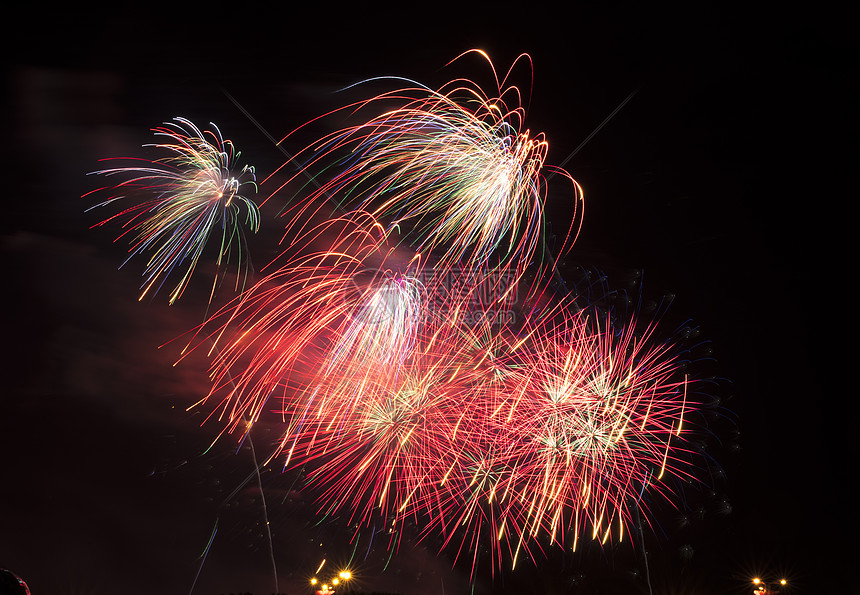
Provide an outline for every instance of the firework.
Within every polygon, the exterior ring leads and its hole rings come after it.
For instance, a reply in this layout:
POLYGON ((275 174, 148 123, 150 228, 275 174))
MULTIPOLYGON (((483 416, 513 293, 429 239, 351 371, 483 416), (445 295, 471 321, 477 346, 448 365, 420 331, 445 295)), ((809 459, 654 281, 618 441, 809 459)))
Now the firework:
MULTIPOLYGON (((416 84, 351 106, 359 116, 379 105, 396 106, 319 141, 302 175, 318 167, 334 175, 284 212, 287 222, 281 250, 266 276, 196 330, 195 336, 213 344, 212 389, 204 399, 227 432, 247 433, 267 409, 280 415, 283 431, 274 454, 288 467, 302 467, 323 515, 345 515, 354 527, 376 526, 382 517, 395 547, 406 521, 415 519, 423 537, 435 532, 460 556, 471 555, 474 573, 480 551, 489 550, 494 568, 557 543, 575 549, 585 535, 601 542, 623 539, 633 515, 655 496, 672 496, 663 476, 691 477, 682 426, 691 407, 687 380, 669 346, 655 343, 654 327, 598 315, 588 294, 559 303, 551 296, 539 257, 542 249, 547 141, 525 128, 520 91, 494 72, 495 91, 487 94, 477 84, 458 78, 435 91, 416 84), (521 280, 532 309, 523 324, 506 328, 485 317, 472 324, 472 311, 506 312, 516 300, 521 280), (336 199, 342 214, 322 220, 329 197, 336 199)), ((582 191, 568 173, 558 170, 573 186, 572 223, 561 250, 574 242, 582 208, 582 191)), ((153 284, 164 268, 151 272, 153 284)))
MULTIPOLYGON (((687 403, 687 384, 667 346, 654 346, 652 326, 636 334, 634 320, 624 327, 561 303, 517 330, 496 328, 488 321, 469 327, 457 316, 428 316, 424 309, 429 291, 412 276, 399 272, 383 226, 361 211, 352 217, 328 220, 292 241, 282 256, 286 261, 227 310, 214 340, 220 346, 214 369, 216 384, 208 399, 226 391, 218 408, 231 430, 248 431, 274 395, 285 426, 279 449, 286 466, 304 466, 311 487, 320 494, 319 509, 326 515, 345 513, 362 527, 385 517, 395 540, 407 519, 418 519, 425 536, 435 531, 449 545, 474 556, 487 544, 495 565, 541 548, 546 541, 575 547, 585 532, 597 540, 622 539, 634 507, 640 508, 646 492, 670 495, 662 479, 666 472, 686 477, 682 428, 687 403)), ((415 262, 401 257, 399 270, 408 270, 415 262)))
POLYGON ((363 369, 375 368, 375 374, 382 370, 396 370, 404 361, 414 346, 420 325, 424 318, 423 309, 425 298, 422 284, 415 278, 407 274, 396 274, 386 270, 367 270, 365 276, 370 276, 365 285, 360 277, 352 277, 357 293, 354 303, 357 307, 351 312, 348 323, 334 345, 326 369, 331 372, 337 366, 353 370, 356 365, 363 369))
POLYGON ((633 321, 623 328, 615 328, 611 322, 580 315, 545 334, 536 334, 530 346, 522 352, 531 371, 527 396, 508 409, 500 440, 515 446, 510 451, 515 470, 511 479, 515 495, 512 499, 521 510, 521 517, 527 519, 530 537, 545 531, 555 542, 572 533, 574 549, 585 527, 591 527, 591 537, 606 541, 614 528, 617 538, 622 539, 633 506, 637 506, 645 490, 667 491, 660 482, 667 471, 686 477, 680 457, 686 450, 680 437, 687 403, 687 381, 667 347, 652 345, 652 328, 635 335, 633 321))
POLYGON ((423 503, 433 500, 441 468, 452 452, 449 446, 450 428, 459 412, 451 406, 457 401, 458 394, 447 376, 448 367, 422 353, 410 359, 393 380, 384 374, 364 380, 360 397, 351 408, 342 408, 338 415, 317 415, 312 419, 304 418, 302 432, 296 432, 289 447, 292 463, 298 465, 310 463, 309 481, 322 492, 320 506, 329 513, 348 508, 351 518, 368 523, 378 514, 390 520, 395 529, 404 518, 422 510, 423 503))
POLYGON ((319 493, 320 511, 327 515, 346 514, 357 527, 374 524, 382 516, 388 524, 391 547, 396 547, 403 525, 411 519, 426 527, 447 529, 450 524, 457 525, 464 506, 473 504, 462 500, 462 494, 451 492, 448 486, 459 485, 466 467, 483 445, 464 442, 474 430, 466 430, 466 426, 479 424, 485 401, 482 386, 498 386, 488 365, 485 347, 460 335, 470 334, 472 330, 449 325, 423 326, 418 342, 394 377, 386 372, 361 377, 360 392, 353 401, 346 392, 339 393, 340 398, 351 401, 349 407, 304 409, 285 413, 292 421, 289 442, 282 445, 288 464, 307 468, 310 487, 319 493))
POLYGON ((112 187, 110 198, 92 208, 105 207, 121 200, 133 204, 94 226, 99 227, 119 220, 124 230, 117 240, 130 236, 130 256, 147 255, 147 260, 140 298, 157 293, 167 279, 175 273, 180 278, 169 294, 169 301, 172 305, 186 289, 211 236, 220 236, 211 300, 223 268, 230 261, 233 250, 238 253, 237 289, 240 283, 243 265, 247 276, 247 254, 241 214, 245 210, 244 223, 253 233, 259 229, 259 212, 255 203, 241 194, 246 190, 256 191, 254 168, 246 165, 237 171, 236 163, 240 156, 231 141, 223 139, 215 124, 212 131, 201 132, 191 121, 176 117, 173 122, 152 130, 156 136, 165 138, 164 142, 150 145, 166 155, 144 165, 105 169, 93 173, 110 177, 120 177, 124 180, 112 187))
POLYGON ((408 426, 408 443, 391 440, 381 454, 365 442, 340 436, 334 447, 336 465, 326 458, 329 446, 314 453, 321 461, 313 481, 329 486, 327 500, 329 513, 349 501, 348 490, 361 495, 373 485, 365 457, 384 460, 389 475, 375 475, 385 489, 398 492, 391 502, 381 499, 375 502, 396 524, 411 515, 421 521, 424 536, 437 533, 461 555, 469 552, 474 573, 480 548, 489 552, 497 567, 505 557, 515 565, 522 552, 532 555, 550 542, 576 548, 583 534, 600 541, 623 539, 633 509, 655 495, 672 496, 663 479, 666 472, 686 478, 690 476, 682 432, 685 413, 693 407, 687 398, 687 381, 667 347, 652 346, 651 328, 634 335, 633 324, 619 330, 602 319, 599 324, 583 313, 571 316, 560 311, 561 324, 529 324, 518 337, 461 327, 437 335, 419 352, 432 363, 432 377, 422 377, 422 387, 435 398, 421 401, 420 415, 414 411, 402 419, 433 420, 408 426))
POLYGON ((383 374, 393 377, 415 343, 422 314, 421 283, 405 274, 385 267, 392 254, 380 227, 365 213, 352 217, 326 220, 292 241, 281 256, 281 265, 202 326, 215 329, 208 334, 217 347, 213 368, 214 387, 207 399, 212 399, 222 391, 219 417, 229 419, 229 430, 244 429, 243 416, 255 423, 271 396, 280 395, 285 410, 296 411, 308 407, 317 409, 316 416, 336 416, 362 394, 364 383, 383 374))
MULTIPOLYGON (((421 254, 438 253, 438 266, 445 269, 462 264, 477 272, 482 267, 511 269, 518 278, 536 255, 542 241, 543 205, 547 185, 543 174, 548 146, 543 134, 532 135, 523 125, 525 109, 520 104, 520 90, 507 83, 510 72, 500 80, 485 53, 477 52, 489 62, 495 79, 495 93, 487 94, 475 83, 458 78, 435 91, 419 85, 383 94, 357 105, 358 112, 395 102, 401 105, 323 139, 312 147, 315 154, 304 173, 318 166, 329 167, 332 160, 342 169, 309 198, 333 197, 346 208, 365 210, 392 229, 407 230, 412 245, 421 254)), ((552 171, 563 174, 573 184, 574 196, 571 207, 573 226, 581 214, 582 191, 565 171, 557 168, 552 171)), ((480 279, 466 279, 474 286, 480 279)))

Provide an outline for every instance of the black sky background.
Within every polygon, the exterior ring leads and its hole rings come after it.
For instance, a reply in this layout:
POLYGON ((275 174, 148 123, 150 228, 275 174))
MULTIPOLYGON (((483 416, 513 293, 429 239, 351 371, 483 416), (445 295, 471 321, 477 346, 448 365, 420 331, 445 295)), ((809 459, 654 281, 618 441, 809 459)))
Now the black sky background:
MULTIPOLYGON (((845 14, 820 4, 800 8, 705 4, 685 8, 574 2, 570 7, 516 6, 339 7, 319 4, 276 8, 240 5, 195 12, 153 5, 98 11, 28 9, 5 39, 7 214, 2 226, 6 293, 3 408, 0 412, 0 564, 25 578, 34 594, 189 593, 216 517, 219 530, 193 593, 272 592, 274 588, 256 478, 230 496, 254 469, 250 450, 225 440, 206 452, 218 426, 201 424, 203 412, 184 410, 208 391, 205 357, 195 356, 175 368, 174 345, 158 349, 203 319, 206 287, 168 308, 166 297, 137 302, 139 261, 120 269, 126 246, 111 243, 115 230, 89 230, 101 218, 84 212, 99 158, 138 155, 152 127, 180 115, 202 125, 214 121, 264 177, 284 158, 225 96, 227 90, 276 138, 340 103, 333 90, 372 76, 399 74, 435 86, 451 78, 443 64, 469 48, 483 48, 502 72, 523 51, 534 59, 534 84, 526 124, 549 137, 549 163, 560 163, 634 90, 636 96, 565 166, 585 189, 586 207, 582 236, 561 268, 569 275, 576 264, 603 268, 620 283, 641 271, 646 293, 675 295, 670 320, 693 319, 716 361, 706 369, 726 379, 713 389, 738 423, 720 422, 714 453, 728 476, 708 492, 689 495, 691 526, 680 527, 677 512, 662 510, 648 544, 654 593, 744 593, 752 573, 787 574, 794 593, 860 592, 850 577, 856 552, 856 397, 849 359, 855 290, 849 247, 855 190, 846 180, 856 169, 856 34, 845 14), (685 544, 696 552, 688 561, 678 553, 685 544)), ((323 557, 330 566, 353 551, 344 522, 306 523, 315 517, 309 496, 295 490, 295 477, 272 469, 262 474, 282 592, 299 594, 323 557)), ((626 544, 605 554, 555 555, 493 581, 485 572, 475 581, 475 593, 645 593, 640 555, 626 544)), ((406 544, 388 565, 379 543, 358 572, 361 587, 415 595, 470 592, 468 570, 427 544, 406 544)), ((258 265, 273 255, 282 224, 264 207, 263 232, 250 243, 258 265)), ((548 220, 564 221, 564 186, 551 187, 548 220)), ((264 425, 253 438, 261 453, 278 428, 264 425)), ((474 60, 463 66, 470 77, 488 82, 486 69, 474 60)))

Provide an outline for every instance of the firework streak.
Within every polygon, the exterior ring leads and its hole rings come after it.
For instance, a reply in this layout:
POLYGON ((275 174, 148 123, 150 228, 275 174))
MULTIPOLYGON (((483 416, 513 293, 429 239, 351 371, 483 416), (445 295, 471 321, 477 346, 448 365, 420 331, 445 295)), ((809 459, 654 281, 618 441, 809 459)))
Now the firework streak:
POLYGON ((130 255, 149 254, 140 295, 141 300, 150 292, 155 294, 170 275, 178 269, 179 281, 169 294, 171 305, 180 297, 188 285, 211 235, 220 233, 216 275, 212 290, 213 294, 223 267, 229 261, 234 248, 238 251, 239 270, 236 277, 238 288, 243 266, 247 267, 244 232, 240 222, 242 207, 246 210, 245 223, 255 233, 259 227, 259 212, 255 203, 239 193, 245 185, 256 191, 254 168, 247 166, 234 173, 235 164, 239 157, 231 141, 222 139, 220 132, 213 124, 214 131, 201 132, 192 122, 176 117, 173 122, 152 130, 156 136, 166 137, 165 142, 148 146, 164 151, 167 155, 146 165, 106 169, 92 173, 125 178, 112 188, 113 196, 95 207, 104 207, 118 201, 136 201, 132 205, 96 225, 101 226, 119 220, 125 230, 116 240, 132 235, 130 255))

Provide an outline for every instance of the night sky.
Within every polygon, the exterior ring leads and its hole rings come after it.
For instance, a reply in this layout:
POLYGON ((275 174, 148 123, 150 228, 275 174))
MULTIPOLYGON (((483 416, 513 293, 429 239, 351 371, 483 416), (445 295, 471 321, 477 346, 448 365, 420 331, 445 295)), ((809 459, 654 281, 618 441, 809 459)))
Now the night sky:
MULTIPOLYGON (((856 190, 844 181, 856 165, 856 34, 845 15, 817 3, 805 12, 719 3, 672 9, 592 3, 553 8, 527 3, 510 7, 338 8, 317 3, 274 9, 235 4, 194 14, 169 6, 88 12, 27 9, 5 41, 7 215, 2 224, 6 333, 0 433, 0 565, 24 577, 34 595, 186 594, 206 595, 276 590, 252 448, 229 437, 208 448, 221 427, 202 423, 206 408, 185 410, 209 391, 206 356, 198 352, 177 366, 178 339, 206 316, 207 281, 169 307, 165 293, 138 303, 140 259, 123 266, 127 244, 113 242, 117 229, 89 229, 102 219, 82 196, 103 182, 88 175, 102 158, 139 156, 152 128, 179 115, 201 125, 214 121, 263 179, 286 159, 225 94, 229 94, 276 139, 343 102, 337 90, 371 77, 395 74, 437 86, 458 75, 490 83, 486 67, 474 59, 451 70, 444 64, 467 49, 481 48, 502 72, 523 52, 532 56, 534 79, 525 125, 549 138, 548 164, 560 164, 633 92, 625 105, 565 166, 585 191, 586 209, 581 238, 559 266, 569 281, 579 266, 599 268, 616 288, 636 278, 646 299, 674 298, 665 322, 698 329, 696 371, 713 378, 710 453, 726 473, 703 478, 704 487, 686 486, 677 508, 658 507, 646 539, 653 594, 748 593, 751 575, 788 578, 792 593, 860 592, 850 577, 856 552, 857 408, 850 353, 854 271, 847 246, 856 190), (199 557, 218 528, 204 565, 199 557)), ((345 519, 320 519, 299 475, 281 472, 276 464, 261 475, 281 593, 308 593, 307 580, 325 558, 324 573, 353 556, 357 588, 411 595, 486 593, 648 593, 640 549, 630 544, 565 553, 555 550, 493 578, 485 568, 470 582, 468 565, 454 564, 452 553, 407 538, 393 557, 364 536, 355 547, 345 519)), ((276 218, 278 197, 263 209, 263 230, 248 241, 257 269, 275 255, 284 224, 276 218)), ((548 224, 563 228, 569 196, 558 183, 548 195, 548 224)), ((276 419, 257 427, 252 437, 258 456, 278 437, 276 419)), ((301 134, 284 148, 300 149, 301 134)))

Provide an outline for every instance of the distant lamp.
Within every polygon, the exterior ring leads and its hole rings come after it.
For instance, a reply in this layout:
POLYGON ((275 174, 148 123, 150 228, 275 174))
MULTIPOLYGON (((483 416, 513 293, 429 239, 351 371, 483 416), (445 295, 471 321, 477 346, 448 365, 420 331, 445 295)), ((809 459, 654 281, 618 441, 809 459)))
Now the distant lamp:
POLYGON ((787 579, 780 579, 778 583, 774 582, 767 582, 758 577, 754 577, 751 582, 756 586, 753 592, 754 595, 776 595, 779 593, 778 586, 787 586, 787 579))

